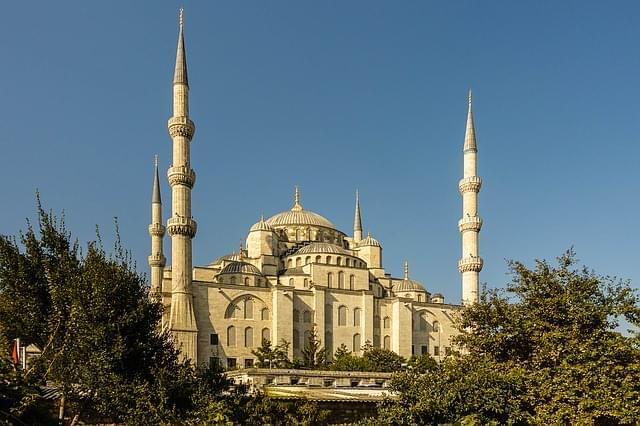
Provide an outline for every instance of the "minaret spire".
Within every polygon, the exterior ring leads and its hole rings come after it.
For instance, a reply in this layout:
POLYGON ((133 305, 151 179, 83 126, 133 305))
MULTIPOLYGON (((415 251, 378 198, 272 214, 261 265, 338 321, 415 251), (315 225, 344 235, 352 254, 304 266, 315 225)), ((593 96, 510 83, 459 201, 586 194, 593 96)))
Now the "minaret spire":
POLYGON ((478 213, 478 195, 483 180, 477 175, 477 149, 475 129, 472 108, 472 94, 469 90, 468 101, 468 109, 463 152, 464 161, 463 176, 459 183, 459 190, 463 199, 463 216, 458 225, 462 238, 462 256, 458 263, 458 268, 462 275, 462 302, 466 305, 479 301, 479 274, 483 266, 483 259, 479 256, 478 237, 483 223, 478 213))
POLYGON ((147 260, 150 267, 150 294, 157 294, 162 292, 162 282, 163 270, 167 260, 163 254, 163 239, 165 232, 165 227, 162 223, 162 210, 158 166, 158 157, 156 154, 154 164, 154 174, 151 205, 151 222, 148 229, 151 237, 151 253, 147 260))
POLYGON ((358 242, 362 240, 362 225, 360 209, 360 203, 359 192, 357 189, 356 192, 355 213, 354 220, 354 229, 353 236, 354 242, 358 243, 358 242))
POLYGON ((197 327, 192 298, 192 238, 196 236, 197 226, 192 217, 191 194, 195 181, 195 174, 190 165, 190 146, 196 127, 189 117, 189 108, 188 95, 189 91, 184 38, 184 15, 181 9, 179 20, 179 31, 175 70, 173 82, 173 114, 168 123, 168 130, 173 142, 173 162, 168 171, 168 179, 172 192, 172 216, 168 221, 167 230, 171 237, 172 259, 171 280, 172 278, 171 305, 169 317, 169 327, 175 343, 184 357, 190 359, 197 365, 197 327))
POLYGON ((409 262, 405 260, 404 265, 404 280, 408 280, 409 278, 409 262))

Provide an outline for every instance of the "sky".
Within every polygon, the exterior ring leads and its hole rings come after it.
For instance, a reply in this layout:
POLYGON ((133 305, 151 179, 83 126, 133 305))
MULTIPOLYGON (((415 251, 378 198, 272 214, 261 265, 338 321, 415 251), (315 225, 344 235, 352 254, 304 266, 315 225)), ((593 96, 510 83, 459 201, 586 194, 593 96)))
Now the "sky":
MULTIPOLYGON (((468 90, 473 89, 480 175, 483 181, 478 210, 484 220, 479 251, 485 262, 480 280, 490 288, 503 287, 510 281, 506 258, 533 265, 534 259, 553 259, 572 246, 581 262, 601 274, 619 276, 640 289, 637 213, 640 209, 640 84, 640 3, 632 1, 602 2, 580 1, 310 1, 183 1, 7 2, 0 17, 0 130, 2 219, 0 234, 17 235, 35 215, 35 191, 39 190, 45 208, 64 213, 67 227, 82 243, 94 238, 97 224, 107 247, 113 242, 116 216, 123 244, 131 252, 140 272, 148 272, 150 203, 154 154, 160 157, 165 220, 170 214, 170 191, 164 175, 171 162, 171 143, 165 124, 171 113, 171 82, 175 58, 178 8, 184 6, 192 118, 197 126, 192 146, 192 165, 198 177, 193 192, 193 212, 199 231, 193 242, 194 264, 205 264, 219 256, 236 250, 253 222, 291 208, 294 184, 300 186, 303 206, 328 218, 348 235, 352 230, 355 189, 360 191, 364 229, 383 243, 383 264, 394 276, 401 276, 403 260, 410 262, 411 276, 453 303, 460 301, 461 285, 457 265, 462 243, 457 227, 462 205, 457 185, 462 173, 462 154, 468 90)), ((165 254, 170 257, 169 238, 165 239, 165 254)))

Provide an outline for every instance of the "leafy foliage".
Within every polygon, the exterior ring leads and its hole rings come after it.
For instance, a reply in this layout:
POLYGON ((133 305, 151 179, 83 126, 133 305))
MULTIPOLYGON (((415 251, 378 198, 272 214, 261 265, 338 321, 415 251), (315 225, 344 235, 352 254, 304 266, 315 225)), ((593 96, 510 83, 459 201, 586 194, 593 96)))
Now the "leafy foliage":
POLYGON ((292 364, 288 357, 290 343, 283 339, 280 344, 273 346, 269 340, 263 338, 261 346, 256 349, 252 350, 252 354, 256 356, 257 360, 256 365, 259 368, 290 368, 292 364))
POLYGON ((388 401, 381 407, 378 422, 390 424, 435 424, 462 421, 472 424, 498 423, 505 424, 634 424, 640 416, 640 348, 638 335, 626 336, 615 330, 621 317, 637 326, 640 315, 638 297, 626 282, 600 276, 585 268, 576 269, 575 254, 567 251, 553 267, 545 261, 537 261, 535 269, 529 269, 520 262, 510 262, 513 280, 507 288, 508 295, 501 291, 485 292, 478 303, 464 309, 458 326, 461 334, 454 340, 463 351, 436 366, 404 372, 394 376, 390 387, 399 395, 396 401, 388 401))
POLYGON ((326 355, 324 347, 322 345, 317 332, 317 328, 314 326, 310 333, 308 338, 302 351, 303 357, 302 361, 304 367, 311 369, 320 369, 325 365, 326 359, 326 355))

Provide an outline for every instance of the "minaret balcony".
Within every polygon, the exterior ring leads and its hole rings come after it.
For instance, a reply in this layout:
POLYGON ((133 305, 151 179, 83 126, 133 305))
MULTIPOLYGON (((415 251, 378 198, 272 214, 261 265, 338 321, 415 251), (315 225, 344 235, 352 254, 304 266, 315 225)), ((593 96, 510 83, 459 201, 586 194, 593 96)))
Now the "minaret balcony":
POLYGON ((167 175, 170 186, 181 185, 193 188, 196 179, 196 175, 194 171, 188 166, 173 166, 168 169, 167 175))
POLYGON ((479 192, 482 184, 481 178, 477 176, 471 176, 461 179, 459 182, 459 189, 460 193, 471 192, 479 192))
POLYGON ((463 273, 466 272, 481 272, 483 265, 483 261, 481 257, 477 256, 476 257, 470 256, 471 257, 466 257, 459 260, 458 265, 459 272, 463 273))
POLYGON ((191 140, 195 132, 195 125, 192 120, 185 116, 173 116, 168 121, 168 127, 169 133, 172 138, 179 137, 184 137, 191 140))
POLYGON ((459 220, 458 225, 460 232, 471 231, 479 232, 481 229, 483 223, 482 219, 478 216, 469 216, 459 220))
POLYGON ((165 226, 160 223, 154 223, 149 225, 148 230, 149 230, 149 234, 154 237, 163 237, 165 233, 166 229, 165 226))
POLYGON ((155 253, 157 254, 153 254, 148 257, 148 263, 150 267, 164 267, 166 263, 166 259, 164 255, 159 253, 155 253))
POLYGON ((192 238, 196 235, 197 229, 197 224, 193 219, 184 217, 173 217, 168 219, 167 226, 167 230, 170 235, 183 235, 192 238))

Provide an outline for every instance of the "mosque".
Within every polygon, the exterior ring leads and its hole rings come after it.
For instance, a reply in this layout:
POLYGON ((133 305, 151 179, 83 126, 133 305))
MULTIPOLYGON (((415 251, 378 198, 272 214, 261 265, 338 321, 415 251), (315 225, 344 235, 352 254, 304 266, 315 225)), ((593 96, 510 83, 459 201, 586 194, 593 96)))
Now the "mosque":
POLYGON ((447 303, 442 295, 427 288, 411 277, 406 262, 403 277, 393 277, 383 267, 382 244, 370 235, 363 236, 359 197, 356 191, 353 231, 350 235, 339 229, 328 219, 303 207, 300 192, 296 187, 291 208, 266 219, 262 218, 249 228, 244 247, 230 254, 222 255, 208 265, 192 266, 192 241, 198 228, 192 217, 191 192, 195 183, 195 173, 190 164, 190 148, 196 127, 189 117, 189 89, 185 48, 183 15, 181 11, 173 88, 173 113, 168 122, 168 130, 173 142, 173 160, 167 174, 171 190, 171 216, 163 226, 158 166, 156 162, 152 193, 151 252, 149 257, 151 292, 159 295, 164 306, 163 326, 170 331, 182 354, 198 364, 218 362, 229 368, 253 366, 255 356, 250 352, 261 345, 264 338, 276 344, 283 341, 290 342, 290 358, 300 358, 310 333, 315 329, 329 357, 342 343, 357 355, 365 343, 392 350, 405 357, 427 353, 439 360, 450 352, 450 339, 455 333, 453 318, 462 305, 477 302, 479 273, 484 265, 478 253, 478 235, 482 225, 477 209, 477 199, 482 181, 477 175, 477 151, 470 94, 463 151, 463 177, 458 184, 463 203, 462 219, 457 223, 462 239, 462 256, 458 263, 462 285, 461 303, 447 303), (172 265, 168 266, 163 251, 163 239, 166 230, 171 238, 172 265))

